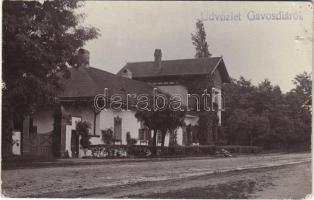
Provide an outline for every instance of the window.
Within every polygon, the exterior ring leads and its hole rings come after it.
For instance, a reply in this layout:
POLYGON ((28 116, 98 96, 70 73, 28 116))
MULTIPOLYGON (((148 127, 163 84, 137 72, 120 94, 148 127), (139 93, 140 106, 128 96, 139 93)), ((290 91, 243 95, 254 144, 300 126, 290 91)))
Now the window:
POLYGON ((148 128, 142 128, 140 129, 139 130, 139 134, 138 139, 141 140, 149 140, 150 138, 150 132, 148 128))
POLYGON ((162 141, 162 135, 159 131, 157 134, 157 143, 161 143, 162 141))
POLYGON ((114 138, 117 140, 121 141, 122 139, 122 119, 119 117, 115 117, 114 120, 114 138))

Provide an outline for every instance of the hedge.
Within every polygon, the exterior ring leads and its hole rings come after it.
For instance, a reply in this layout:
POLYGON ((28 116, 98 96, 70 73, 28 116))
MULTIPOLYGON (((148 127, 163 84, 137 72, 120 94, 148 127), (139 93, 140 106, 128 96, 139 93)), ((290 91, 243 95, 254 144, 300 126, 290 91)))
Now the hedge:
POLYGON ((197 146, 184 146, 162 147, 159 146, 155 147, 151 146, 133 145, 90 145, 85 152, 87 152, 83 157, 103 158, 132 157, 150 157, 154 156, 161 157, 174 157, 193 156, 197 156, 214 155, 216 151, 223 149, 228 151, 233 154, 240 154, 259 153, 262 151, 262 147, 252 146, 229 145, 227 146, 203 145, 197 146))

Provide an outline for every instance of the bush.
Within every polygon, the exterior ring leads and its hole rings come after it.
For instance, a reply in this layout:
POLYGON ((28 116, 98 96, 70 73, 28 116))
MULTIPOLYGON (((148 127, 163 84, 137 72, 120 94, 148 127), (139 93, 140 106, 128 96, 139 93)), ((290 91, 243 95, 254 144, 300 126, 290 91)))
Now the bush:
POLYGON ((90 124, 88 122, 84 121, 81 121, 77 123, 76 128, 77 134, 81 136, 80 142, 81 146, 85 149, 86 148, 91 144, 90 142, 90 138, 89 134, 90 124))
POLYGON ((127 132, 126 136, 126 140, 128 145, 135 145, 137 143, 137 139, 133 138, 131 138, 130 132, 127 132))
POLYGON ((260 147, 252 146, 241 146, 237 145, 227 146, 203 145, 199 146, 186 146, 188 147, 180 146, 165 147, 157 146, 152 146, 130 145, 92 145, 88 148, 90 148, 94 157, 119 157, 121 153, 118 154, 113 152, 124 152, 127 154, 121 157, 152 157, 152 152, 156 152, 156 157, 172 157, 195 156, 202 156, 215 155, 215 152, 219 150, 224 149, 232 153, 241 153, 245 154, 254 153, 260 153, 263 149, 260 147))
POLYGON ((102 139, 104 143, 108 145, 114 143, 114 140, 113 131, 111 128, 109 129, 102 130, 102 139))

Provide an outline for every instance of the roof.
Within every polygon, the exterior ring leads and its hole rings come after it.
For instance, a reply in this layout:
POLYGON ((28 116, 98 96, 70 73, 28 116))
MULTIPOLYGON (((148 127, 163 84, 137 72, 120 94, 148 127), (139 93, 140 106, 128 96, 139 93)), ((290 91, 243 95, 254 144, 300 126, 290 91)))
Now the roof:
POLYGON ((132 77, 135 78, 159 77, 164 76, 171 76, 194 75, 203 75, 212 73, 217 69, 219 70, 222 76, 224 82, 230 82, 230 78, 223 61, 222 57, 211 57, 207 58, 203 58, 171 60, 165 60, 161 61, 161 69, 157 69, 154 65, 154 61, 142 62, 138 62, 128 63, 116 74, 120 74, 126 69, 132 72, 132 77))
POLYGON ((63 87, 63 91, 58 94, 58 98, 66 98, 89 97, 93 97, 98 94, 104 94, 105 88, 108 88, 108 95, 117 94, 152 94, 153 90, 153 87, 145 83, 134 80, 116 75, 96 68, 90 67, 89 68, 83 67, 77 68, 69 68, 71 76, 67 79, 61 77, 60 82, 63 87))

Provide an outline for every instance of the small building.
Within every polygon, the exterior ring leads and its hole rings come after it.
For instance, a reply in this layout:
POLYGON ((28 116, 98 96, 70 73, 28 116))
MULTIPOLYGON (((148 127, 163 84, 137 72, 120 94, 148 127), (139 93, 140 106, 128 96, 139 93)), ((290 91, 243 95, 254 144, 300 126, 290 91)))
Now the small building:
MULTIPOLYGON (((110 128, 113 132, 115 143, 124 145, 127 144, 127 135, 132 138, 136 139, 138 145, 147 145, 151 135, 143 125, 135 116, 136 111, 132 108, 121 110, 107 109, 96 109, 94 100, 96 95, 101 95, 105 97, 110 97, 115 94, 123 97, 123 106, 133 102, 125 102, 127 94, 147 94, 152 95, 153 91, 153 87, 148 84, 120 76, 95 68, 89 66, 89 62, 85 62, 85 64, 78 67, 69 68, 69 72, 70 77, 65 78, 60 75, 60 80, 63 90, 58 94, 57 101, 57 105, 45 106, 38 110, 30 116, 25 119, 23 124, 22 145, 22 154, 25 156, 51 157, 56 154, 60 157, 81 157, 79 139, 76 133, 76 124, 80 121, 86 121, 91 125, 90 130, 90 141, 92 145, 103 144, 102 133, 110 128), (53 152, 53 147, 58 152, 53 152)), ((86 51, 83 56, 88 59, 88 52, 86 51)))

